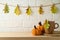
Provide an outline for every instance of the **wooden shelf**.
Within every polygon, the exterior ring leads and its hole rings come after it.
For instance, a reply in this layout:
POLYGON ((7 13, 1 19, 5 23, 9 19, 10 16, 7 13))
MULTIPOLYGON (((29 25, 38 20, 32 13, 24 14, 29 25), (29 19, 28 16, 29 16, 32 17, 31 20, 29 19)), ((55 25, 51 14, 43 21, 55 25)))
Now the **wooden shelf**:
POLYGON ((60 35, 60 32, 56 32, 53 34, 47 34, 38 36, 34 36, 30 33, 32 32, 0 32, 0 37, 51 37, 53 35, 60 35))

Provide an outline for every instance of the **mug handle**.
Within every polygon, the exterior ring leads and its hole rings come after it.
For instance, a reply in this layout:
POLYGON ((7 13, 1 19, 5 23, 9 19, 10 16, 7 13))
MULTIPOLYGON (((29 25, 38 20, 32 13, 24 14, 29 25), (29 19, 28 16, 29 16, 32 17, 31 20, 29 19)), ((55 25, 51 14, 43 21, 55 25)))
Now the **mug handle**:
POLYGON ((58 26, 56 27, 55 28, 56 30, 59 26, 59 24, 57 23, 54 24, 58 26))

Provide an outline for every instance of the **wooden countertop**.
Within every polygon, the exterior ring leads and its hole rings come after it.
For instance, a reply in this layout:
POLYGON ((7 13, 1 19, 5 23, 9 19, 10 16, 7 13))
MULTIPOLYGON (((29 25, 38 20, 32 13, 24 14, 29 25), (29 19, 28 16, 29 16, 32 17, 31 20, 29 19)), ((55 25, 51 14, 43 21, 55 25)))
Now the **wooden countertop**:
POLYGON ((38 36, 34 36, 30 33, 32 32, 0 32, 0 37, 51 37, 51 35, 55 36, 58 35, 59 35, 60 38, 60 32, 55 32, 54 34, 47 34, 38 36))
POLYGON ((30 33, 32 32, 1 32, 0 35, 0 37, 48 37, 46 36, 42 36, 44 35, 38 36, 34 36, 30 33))

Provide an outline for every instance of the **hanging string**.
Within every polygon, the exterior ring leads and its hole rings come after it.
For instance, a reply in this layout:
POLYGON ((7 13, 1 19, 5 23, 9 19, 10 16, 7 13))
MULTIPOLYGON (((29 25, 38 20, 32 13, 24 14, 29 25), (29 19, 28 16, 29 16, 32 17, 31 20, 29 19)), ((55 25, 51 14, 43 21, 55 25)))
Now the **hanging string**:
MULTIPOLYGON (((52 4, 49 4, 49 5, 43 5, 43 7, 51 6, 52 4)), ((52 3, 56 5, 59 5, 60 3, 52 3)), ((7 5, 12 7, 17 7, 13 5, 7 5)), ((27 6, 20 6, 20 7, 26 8, 27 6)), ((40 6, 31 6, 31 7, 40 7, 40 6)), ((5 5, 6 4, 0 3, 1 5, 5 5)), ((28 5, 28 6, 30 6, 28 5)))

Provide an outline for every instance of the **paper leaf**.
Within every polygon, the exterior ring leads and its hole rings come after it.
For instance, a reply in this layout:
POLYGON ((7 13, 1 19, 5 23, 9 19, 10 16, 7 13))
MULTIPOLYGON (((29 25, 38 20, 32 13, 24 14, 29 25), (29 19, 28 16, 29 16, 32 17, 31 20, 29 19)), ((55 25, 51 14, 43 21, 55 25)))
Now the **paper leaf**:
POLYGON ((51 7, 51 12, 54 14, 56 14, 58 10, 56 6, 55 5, 54 3, 51 7))
POLYGON ((46 23, 45 28, 48 29, 50 25, 48 23, 47 25, 46 23))
POLYGON ((7 4, 5 4, 4 10, 3 8, 4 13, 9 13, 9 8, 7 4))
POLYGON ((32 12, 31 8, 29 6, 26 10, 27 15, 30 15, 32 12))
POLYGON ((50 23, 49 25, 48 20, 46 20, 45 23, 44 27, 47 29, 50 27, 50 23))
POLYGON ((19 5, 17 5, 14 11, 15 14, 19 16, 21 13, 21 9, 20 11, 19 5))
POLYGON ((43 14, 44 12, 42 6, 40 6, 39 11, 38 9, 39 14, 43 14))

